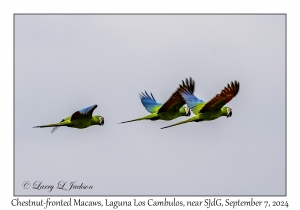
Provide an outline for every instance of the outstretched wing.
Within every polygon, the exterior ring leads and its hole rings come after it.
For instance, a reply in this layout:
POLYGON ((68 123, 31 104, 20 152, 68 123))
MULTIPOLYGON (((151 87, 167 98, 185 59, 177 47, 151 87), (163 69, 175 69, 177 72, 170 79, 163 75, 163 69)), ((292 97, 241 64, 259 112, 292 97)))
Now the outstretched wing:
POLYGON ((190 77, 190 84, 185 86, 186 85, 180 85, 179 92, 180 94, 183 98, 188 107, 192 110, 194 114, 198 114, 201 108, 204 106, 205 102, 202 100, 198 98, 193 94, 195 86, 195 81, 193 81, 190 77))
POLYGON ((92 114, 93 112, 97 107, 97 105, 94 105, 87 107, 75 112, 71 117, 71 121, 77 119, 88 118, 92 118, 92 114))
POLYGON ((182 84, 172 95, 167 102, 165 102, 159 110, 158 113, 165 112, 169 110, 172 110, 177 111, 186 103, 184 99, 181 95, 180 93, 180 89, 183 88, 189 89, 193 94, 194 90, 194 87, 195 83, 193 79, 191 77, 189 81, 186 77, 186 81, 182 80, 182 84))
POLYGON ((156 101, 152 94, 153 93, 149 93, 152 95, 149 95, 145 90, 145 93, 141 92, 143 93, 139 94, 141 101, 143 105, 149 113, 153 113, 157 112, 159 108, 160 108, 162 104, 156 101))
POLYGON ((214 110, 218 110, 220 109, 234 97, 238 94, 239 90, 239 82, 235 81, 234 84, 232 81, 230 86, 230 84, 228 84, 221 92, 221 93, 216 95, 215 97, 205 104, 205 105, 200 111, 200 113, 205 113, 203 112, 214 110))

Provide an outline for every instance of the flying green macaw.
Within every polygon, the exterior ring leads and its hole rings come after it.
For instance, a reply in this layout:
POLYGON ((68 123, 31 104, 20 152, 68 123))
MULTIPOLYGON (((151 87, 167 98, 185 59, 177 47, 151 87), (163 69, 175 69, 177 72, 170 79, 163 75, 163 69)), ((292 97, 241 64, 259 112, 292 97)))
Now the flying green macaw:
POLYGON ((220 94, 218 94, 208 102, 204 102, 203 100, 197 98, 193 93, 194 89, 190 91, 189 87, 185 87, 181 86, 179 91, 182 96, 190 109, 192 110, 195 116, 183 121, 161 128, 162 129, 182 124, 190 122, 196 122, 214 120, 222 116, 226 116, 227 118, 232 116, 232 108, 223 106, 230 101, 234 97, 238 94, 239 90, 239 82, 235 81, 233 84, 233 82, 223 89, 220 94))
MULTIPOLYGON (((169 99, 168 101, 163 104, 156 101, 151 92, 150 95, 145 91, 145 93, 139 94, 141 101, 143 105, 146 109, 151 114, 144 117, 135 119, 133 120, 122 122, 120 123, 124 123, 142 120, 172 120, 178 117, 183 116, 190 116, 191 113, 189 108, 185 106, 184 107, 185 102, 181 95, 179 93, 179 88, 178 88, 169 99)), ((186 87, 187 88, 193 93, 194 89, 194 82, 191 77, 190 80, 186 79, 186 84, 183 80, 182 83, 182 87, 186 87)))
POLYGON ((97 105, 94 105, 87 107, 75 112, 72 116, 67 117, 60 122, 58 123, 45 125, 32 127, 35 128, 54 127, 51 132, 52 134, 58 127, 62 126, 64 126, 81 129, 86 128, 93 125, 99 125, 103 126, 104 124, 104 119, 103 117, 98 115, 94 116, 92 116, 93 111, 97 108, 97 105))

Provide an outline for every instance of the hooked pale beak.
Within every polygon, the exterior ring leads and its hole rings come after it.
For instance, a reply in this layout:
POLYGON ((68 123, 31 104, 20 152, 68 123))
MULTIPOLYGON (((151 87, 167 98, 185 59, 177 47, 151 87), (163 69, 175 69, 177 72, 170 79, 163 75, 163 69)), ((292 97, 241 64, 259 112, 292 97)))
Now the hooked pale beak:
POLYGON ((186 116, 190 116, 191 114, 191 112, 189 108, 187 107, 185 108, 186 114, 186 116))
POLYGON ((231 109, 227 109, 227 118, 232 116, 232 110, 231 109))
POLYGON ((99 125, 102 126, 104 125, 104 119, 105 118, 101 117, 99 119, 99 125))

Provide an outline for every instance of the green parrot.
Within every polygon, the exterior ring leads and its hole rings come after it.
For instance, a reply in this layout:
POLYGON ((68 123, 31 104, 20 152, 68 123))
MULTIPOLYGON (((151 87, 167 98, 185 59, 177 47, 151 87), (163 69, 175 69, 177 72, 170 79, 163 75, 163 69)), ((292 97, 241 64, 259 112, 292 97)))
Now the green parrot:
POLYGON ((195 116, 183 121, 161 128, 162 129, 190 122, 198 122, 205 121, 214 120, 222 116, 226 116, 227 118, 232 116, 232 108, 223 106, 230 101, 234 97, 238 94, 239 90, 239 82, 235 81, 233 84, 233 82, 223 89, 220 94, 218 94, 208 102, 204 102, 203 100, 197 98, 193 93, 194 89, 190 89, 187 87, 181 86, 179 91, 181 95, 184 99, 188 106, 193 112, 195 116))
POLYGON ((93 111, 97 108, 97 105, 94 105, 87 107, 75 112, 72 116, 67 117, 60 122, 58 123, 45 125, 32 127, 35 128, 54 127, 51 132, 52 134, 58 127, 62 126, 64 126, 81 129, 86 128, 93 125, 99 125, 103 126, 104 124, 104 119, 103 117, 98 115, 94 116, 92 116, 93 111))
MULTIPOLYGON (((189 108, 185 106, 184 107, 185 102, 181 95, 179 93, 179 87, 172 95, 169 99, 168 101, 163 104, 156 101, 152 94, 150 95, 146 92, 139 95, 142 103, 146 110, 151 114, 143 117, 132 120, 119 123, 119 124, 124 123, 142 120, 152 120, 150 121, 159 120, 172 120, 181 116, 190 116, 191 113, 189 108)), ((186 79, 186 84, 183 80, 182 83, 182 87, 188 88, 192 93, 194 90, 194 82, 192 78, 189 79, 191 80, 186 79)))

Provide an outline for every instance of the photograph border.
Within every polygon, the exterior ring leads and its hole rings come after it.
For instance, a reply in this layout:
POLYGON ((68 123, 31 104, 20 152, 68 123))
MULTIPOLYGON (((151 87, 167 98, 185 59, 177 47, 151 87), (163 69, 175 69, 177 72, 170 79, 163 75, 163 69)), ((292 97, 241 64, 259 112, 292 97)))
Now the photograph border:
POLYGON ((14 13, 13 16, 13 196, 16 197, 287 197, 287 13, 14 13), (183 15, 256 15, 283 15, 285 18, 285 79, 284 77, 285 87, 285 194, 283 195, 71 195, 50 195, 52 194, 38 195, 33 194, 31 195, 22 195, 16 194, 16 187, 15 178, 16 174, 15 169, 15 125, 16 120, 15 111, 15 26, 15 17, 20 15, 67 15, 174 15, 178 16, 183 15))

